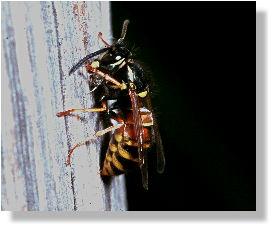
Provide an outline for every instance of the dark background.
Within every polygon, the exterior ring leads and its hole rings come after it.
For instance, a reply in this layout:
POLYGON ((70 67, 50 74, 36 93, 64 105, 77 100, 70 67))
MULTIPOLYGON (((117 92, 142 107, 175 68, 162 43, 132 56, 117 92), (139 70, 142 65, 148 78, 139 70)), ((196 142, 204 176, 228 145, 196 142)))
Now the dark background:
POLYGON ((256 113, 256 82, 255 46, 256 2, 111 2, 114 38, 119 38, 124 19, 130 19, 126 40, 140 49, 136 58, 143 61, 152 72, 156 87, 153 102, 156 111, 165 152, 166 160, 166 166, 165 173, 161 175, 156 173, 156 162, 149 157, 149 190, 145 191, 142 186, 139 171, 134 171, 127 175, 127 189, 129 210, 187 210, 191 211, 214 210, 256 210, 256 204, 256 113))

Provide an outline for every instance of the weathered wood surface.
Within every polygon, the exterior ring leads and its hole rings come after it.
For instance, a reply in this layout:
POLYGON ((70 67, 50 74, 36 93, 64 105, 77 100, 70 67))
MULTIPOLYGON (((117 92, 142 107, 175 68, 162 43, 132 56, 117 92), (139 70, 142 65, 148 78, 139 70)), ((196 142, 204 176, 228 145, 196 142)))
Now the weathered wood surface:
POLYGON ((57 112, 73 108, 87 108, 93 107, 93 99, 89 90, 87 75, 83 68, 79 70, 83 75, 76 73, 72 76, 67 75, 69 70, 77 61, 91 52, 102 48, 103 44, 97 39, 98 32, 102 32, 105 40, 110 40, 111 35, 109 2, 2 2, 2 100, 2 145, 1 149, 2 195, 1 209, 15 211, 52 211, 93 210, 97 211, 110 210, 126 210, 126 194, 124 180, 124 176, 114 177, 107 185, 102 181, 99 173, 100 165, 101 139, 87 146, 83 146, 77 149, 72 157, 72 163, 70 167, 64 166, 68 149, 78 142, 83 141, 97 131, 103 129, 95 113, 84 113, 80 114, 81 119, 71 116, 59 118, 55 116, 57 112))

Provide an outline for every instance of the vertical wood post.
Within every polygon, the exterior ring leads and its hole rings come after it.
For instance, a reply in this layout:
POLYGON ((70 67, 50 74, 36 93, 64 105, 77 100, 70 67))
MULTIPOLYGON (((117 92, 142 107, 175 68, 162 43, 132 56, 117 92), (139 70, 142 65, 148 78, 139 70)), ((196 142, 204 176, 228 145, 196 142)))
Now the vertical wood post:
POLYGON ((1 209, 15 211, 44 211, 93 210, 97 211, 112 210, 126 210, 126 194, 124 180, 124 176, 115 177, 106 185, 99 174, 100 166, 101 138, 89 145, 78 147, 72 156, 72 163, 70 167, 66 167, 65 163, 68 149, 89 137, 97 131, 102 129, 98 121, 96 113, 83 113, 76 117, 70 116, 58 118, 55 113, 74 108, 90 108, 94 106, 93 98, 89 91, 88 76, 84 68, 78 69, 83 74, 68 75, 69 69, 81 58, 94 51, 101 49, 103 45, 97 38, 98 32, 102 32, 105 40, 110 40, 111 35, 109 2, 2 2, 2 78, 2 141, 1 151, 2 193, 2 200, 1 209))

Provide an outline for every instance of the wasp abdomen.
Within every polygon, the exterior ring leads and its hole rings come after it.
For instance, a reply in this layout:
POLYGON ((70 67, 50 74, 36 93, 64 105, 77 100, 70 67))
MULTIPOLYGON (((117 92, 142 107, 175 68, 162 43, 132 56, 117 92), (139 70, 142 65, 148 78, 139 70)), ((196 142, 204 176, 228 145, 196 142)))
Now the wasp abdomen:
MULTIPOLYGON (((125 173, 138 166, 139 159, 138 158, 138 144, 137 142, 133 123, 129 124, 126 124, 122 127, 116 130, 113 135, 109 144, 102 170, 100 175, 116 176, 125 173)), ((143 142, 144 152, 148 152, 147 151, 151 144, 150 138, 151 138, 150 128, 151 124, 147 127, 143 128, 143 142)))
POLYGON ((138 166, 138 161, 137 146, 135 150, 133 146, 129 146, 125 144, 124 135, 124 127, 122 127, 114 132, 109 145, 104 162, 102 172, 101 170, 101 175, 105 175, 112 176, 119 175, 125 173, 134 168, 138 166))

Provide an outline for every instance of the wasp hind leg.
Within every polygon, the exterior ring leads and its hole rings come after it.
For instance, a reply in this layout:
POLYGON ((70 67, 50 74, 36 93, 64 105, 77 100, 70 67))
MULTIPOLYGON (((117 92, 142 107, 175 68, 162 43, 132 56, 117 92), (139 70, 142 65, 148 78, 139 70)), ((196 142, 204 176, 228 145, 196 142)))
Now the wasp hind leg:
POLYGON ((113 130, 115 130, 123 126, 124 124, 125 123, 121 123, 114 126, 111 126, 103 130, 97 132, 93 135, 87 140, 83 142, 81 142, 77 144, 71 149, 68 152, 67 161, 66 159, 66 164, 68 167, 71 163, 71 156, 74 150, 78 147, 88 143, 89 142, 100 137, 105 134, 113 130))

